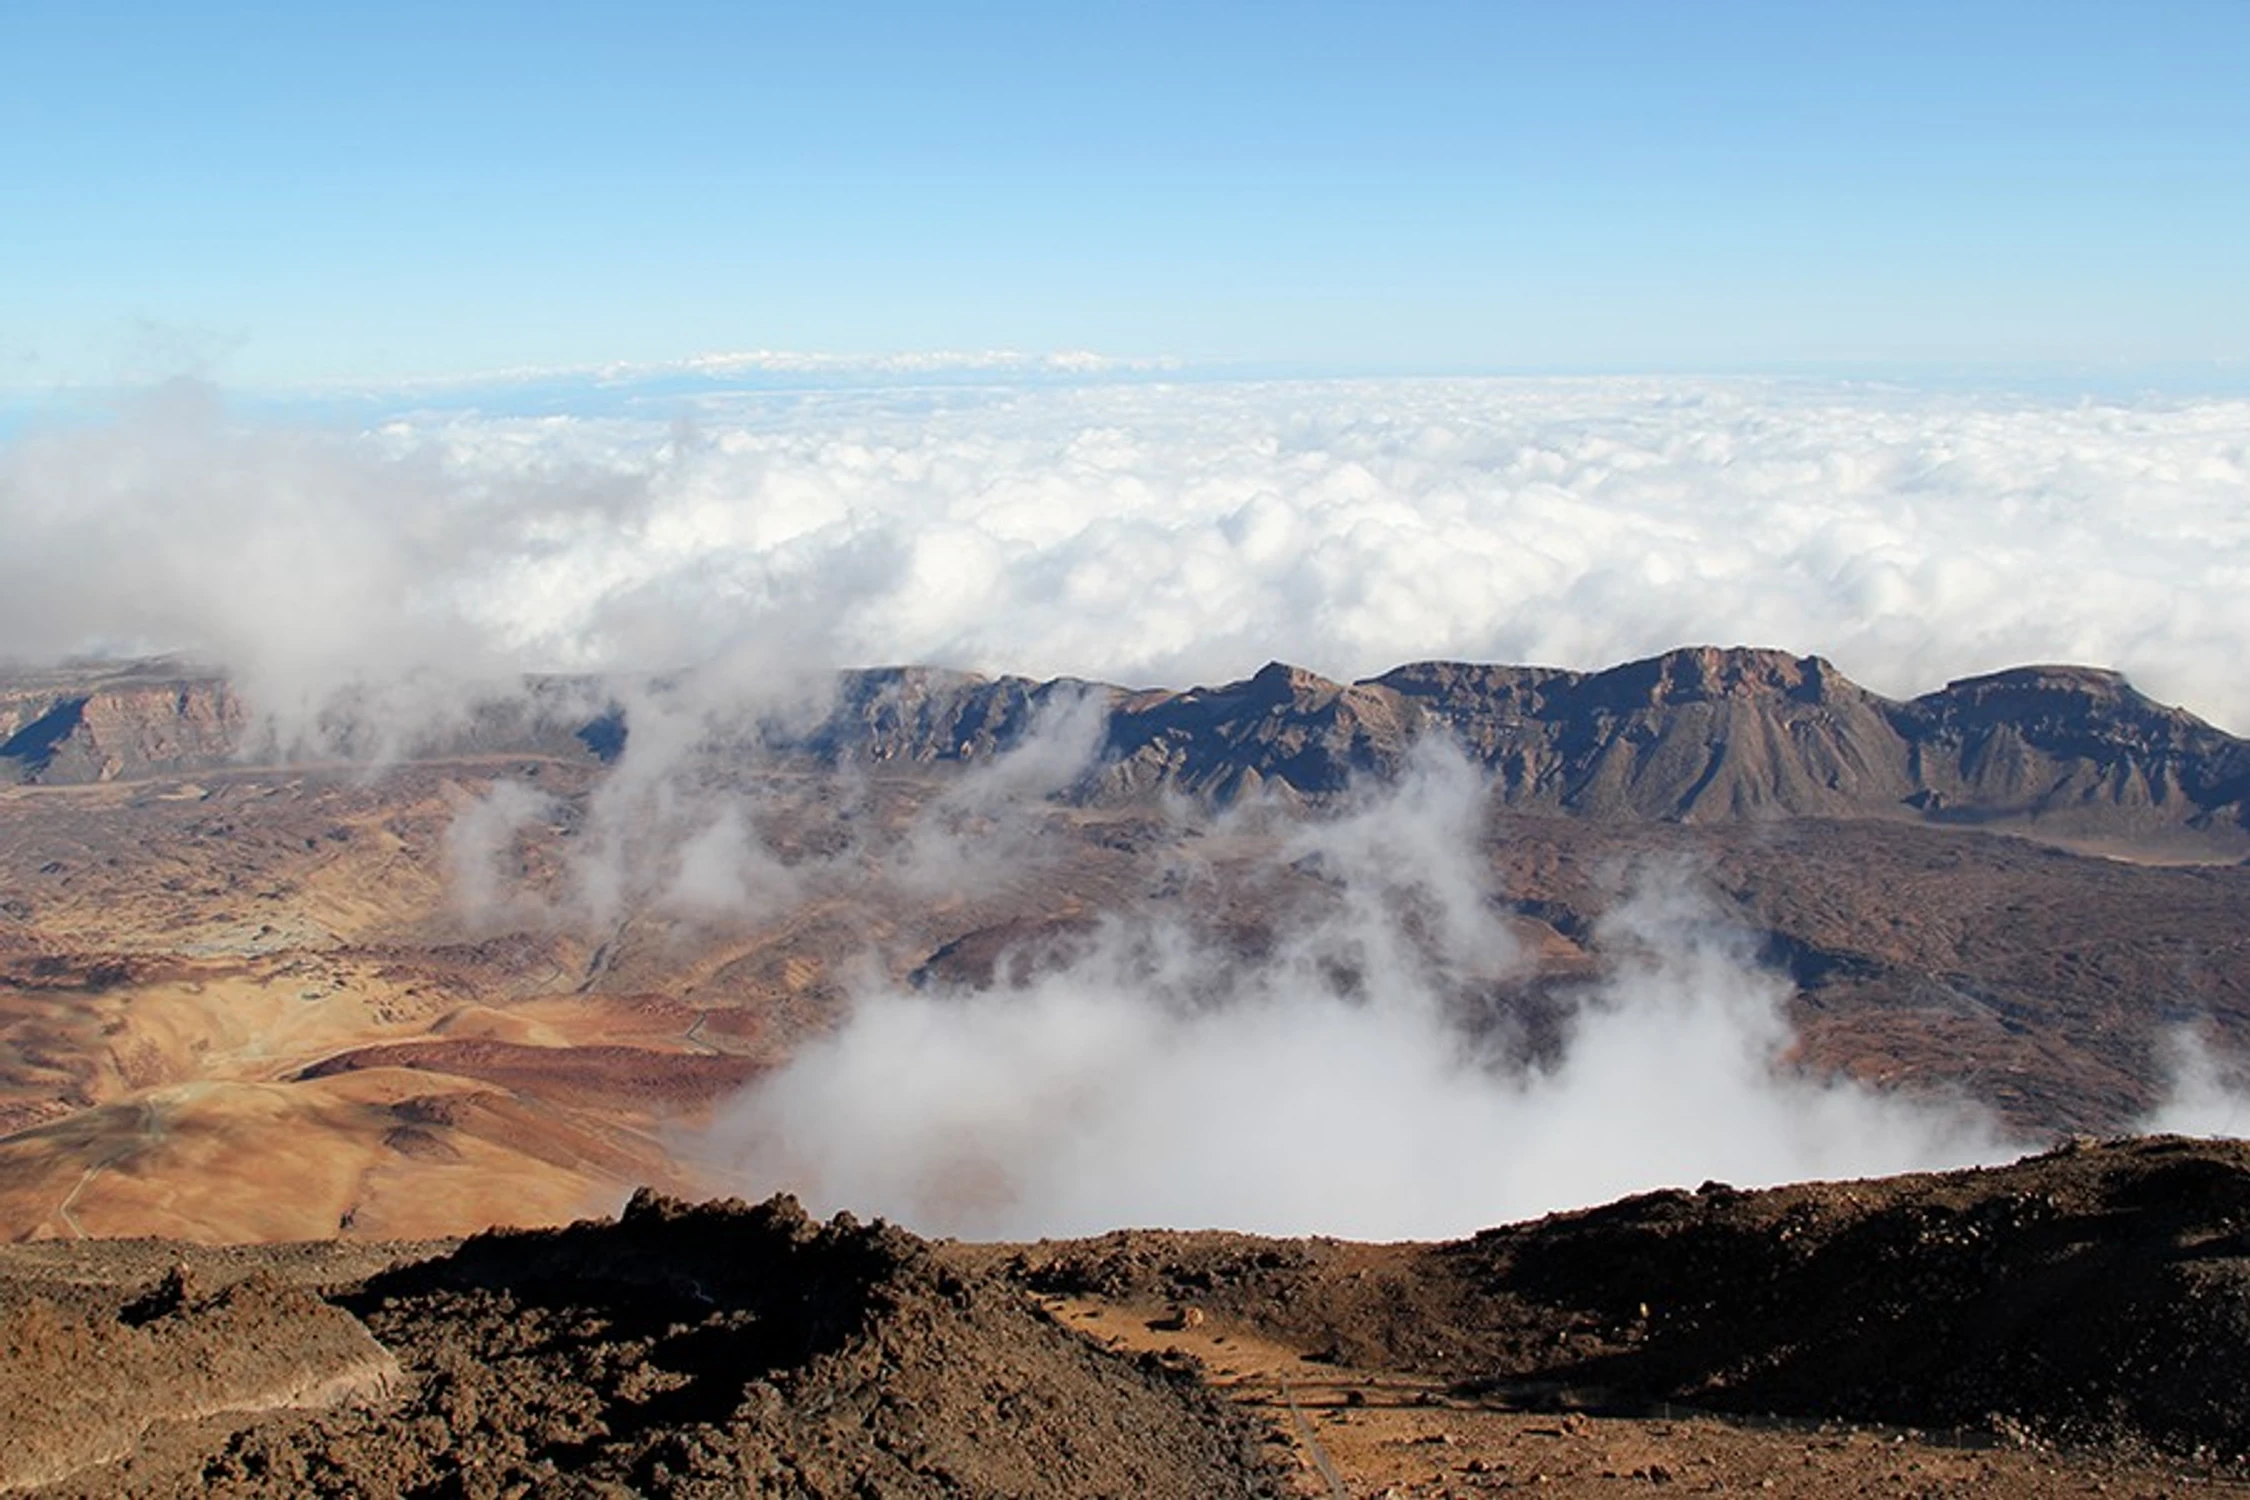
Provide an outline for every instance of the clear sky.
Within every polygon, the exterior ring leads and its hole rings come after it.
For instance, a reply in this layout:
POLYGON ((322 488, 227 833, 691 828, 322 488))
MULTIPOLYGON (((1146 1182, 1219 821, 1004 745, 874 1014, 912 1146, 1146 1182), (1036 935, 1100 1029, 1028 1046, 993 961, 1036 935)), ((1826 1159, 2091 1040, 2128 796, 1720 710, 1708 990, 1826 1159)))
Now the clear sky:
POLYGON ((682 3, 228 3, 0 0, 0 386, 136 379, 188 370, 247 385, 678 358, 712 350, 1068 349, 1363 370, 1722 369, 1803 364, 2237 362, 2250 345, 2250 0, 1512 3, 682 3))

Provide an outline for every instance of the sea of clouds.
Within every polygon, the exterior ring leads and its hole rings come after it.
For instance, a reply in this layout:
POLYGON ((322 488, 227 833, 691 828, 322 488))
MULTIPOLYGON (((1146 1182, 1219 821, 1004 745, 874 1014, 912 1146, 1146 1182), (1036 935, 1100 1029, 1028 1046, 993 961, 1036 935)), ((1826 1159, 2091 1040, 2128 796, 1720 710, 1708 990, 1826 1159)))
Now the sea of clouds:
POLYGON ((271 711, 292 712, 352 681, 436 681, 533 669, 647 669, 726 661, 753 680, 766 668, 915 662, 1171 686, 1236 678, 1277 657, 1343 678, 1435 656, 1593 668, 1688 643, 1756 644, 1820 654, 1877 691, 1909 696, 1972 672, 2043 660, 2116 666, 2150 694, 2250 730, 2250 684, 2235 667, 2250 605, 2250 400, 2180 398, 2103 404, 1835 384, 1646 378, 1123 383, 688 393, 646 415, 516 417, 450 408, 346 428, 280 428, 241 420, 207 387, 171 385, 100 419, 48 424, 0 447, 0 644, 21 659, 89 650, 186 650, 226 661, 271 711))

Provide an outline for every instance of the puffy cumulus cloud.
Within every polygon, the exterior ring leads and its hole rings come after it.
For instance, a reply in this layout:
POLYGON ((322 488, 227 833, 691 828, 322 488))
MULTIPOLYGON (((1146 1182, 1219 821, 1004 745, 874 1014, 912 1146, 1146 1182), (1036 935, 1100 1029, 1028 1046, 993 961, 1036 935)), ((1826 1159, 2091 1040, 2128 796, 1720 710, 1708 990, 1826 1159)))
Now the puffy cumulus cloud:
POLYGON ((1652 1187, 1722 1177, 1746 1184, 1965 1164, 2013 1154, 1984 1118, 1966 1105, 1885 1095, 1790 1068, 1785 981, 1755 964, 1743 936, 1714 920, 1685 871, 1648 870, 1601 924, 1609 971, 1575 998, 1558 1044, 1528 1051, 1497 1011, 1473 1003, 1520 966, 1474 846, 1484 785, 1454 757, 1434 751, 1397 787, 1338 819, 1297 828, 1280 858, 1318 868, 1332 899, 1296 912, 1254 960, 1161 916, 1115 917, 1055 967, 979 992, 918 992, 866 978, 848 1021, 752 1088, 694 1147, 745 1191, 794 1190, 818 1205, 884 1213, 927 1232, 1009 1238, 1086 1233, 1130 1223, 1397 1238, 1441 1236, 1652 1187))
POLYGON ((1235 677, 1276 656, 1344 677, 1437 656, 1593 667, 1687 643, 1762 644, 1824 654, 1871 687, 1902 695, 2005 664, 2066 660, 2121 667, 2151 694, 2250 729, 2250 690, 2233 663, 2250 611, 2250 401, 2100 405, 1767 382, 1635 379, 1108 383, 704 394, 682 399, 683 422, 427 414, 354 434, 244 432, 194 392, 171 392, 114 422, 22 437, 0 455, 0 636, 20 655, 108 646, 189 648, 224 656, 277 699, 305 698, 344 679, 507 669, 671 666, 722 655, 802 666, 918 662, 1173 685, 1235 677))

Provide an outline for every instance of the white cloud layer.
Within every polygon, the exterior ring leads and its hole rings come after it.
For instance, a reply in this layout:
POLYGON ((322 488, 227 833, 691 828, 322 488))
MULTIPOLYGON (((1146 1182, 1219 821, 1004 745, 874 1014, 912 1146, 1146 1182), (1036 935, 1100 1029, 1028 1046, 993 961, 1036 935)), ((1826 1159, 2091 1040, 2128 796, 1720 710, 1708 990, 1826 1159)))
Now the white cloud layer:
POLYGON ((698 396, 689 422, 430 414, 353 436, 240 430, 205 393, 175 387, 111 422, 49 430, 0 450, 0 648, 24 657, 80 650, 182 648, 222 656, 275 704, 303 703, 354 677, 672 665, 722 658, 806 666, 912 661, 1170 685, 1237 677, 1275 656, 1345 677, 1433 656, 1594 667, 1686 643, 1757 644, 1821 653, 1872 688, 1904 695, 2003 664, 2064 660, 2119 667, 2155 696, 2250 730, 2250 686, 2236 660, 2250 629, 2250 400, 2095 405, 1767 382, 1637 379, 1118 384, 698 396))

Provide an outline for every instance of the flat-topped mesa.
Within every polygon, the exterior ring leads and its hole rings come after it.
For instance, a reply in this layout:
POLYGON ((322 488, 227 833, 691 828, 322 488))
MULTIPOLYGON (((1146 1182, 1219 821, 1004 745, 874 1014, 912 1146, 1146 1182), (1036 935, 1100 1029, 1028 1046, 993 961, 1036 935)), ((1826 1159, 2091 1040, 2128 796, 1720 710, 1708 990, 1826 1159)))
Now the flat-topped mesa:
POLYGON ((1582 679, 1586 689, 1600 697, 1614 699, 1618 706, 1666 707, 1679 704, 1733 698, 1759 699, 1778 695, 1818 702, 1836 676, 1834 668, 1820 657, 1795 657, 1773 649, 1698 647, 1676 649, 1651 658, 1611 668, 1582 679))
POLYGON ((2181 709, 2160 704, 2136 690, 2119 672, 2064 664, 2019 667, 1951 681, 1944 689, 1913 699, 1906 707, 1928 723, 1959 734, 2008 723, 2029 737, 2048 740, 2076 739, 2088 745, 2105 744, 2134 749, 2209 750, 2232 738, 2181 709))
POLYGON ((600 754, 593 722, 603 696, 586 679, 534 678, 462 705, 460 715, 423 725, 389 725, 382 712, 341 694, 310 723, 290 732, 260 715, 221 672, 166 662, 139 662, 33 673, 0 672, 0 783, 78 785, 224 769, 247 761, 396 760, 483 753, 600 754), (400 740, 392 729, 422 736, 400 740))
POLYGON ((1796 657, 1767 648, 1684 648, 1590 673, 1559 669, 1434 661, 1404 665, 1370 681, 1424 702, 1479 703, 1489 712, 1508 714, 1603 711, 1613 714, 1727 699, 1762 700, 1779 696, 1819 704, 1839 692, 1849 699, 1871 698, 1820 656, 1796 657))

